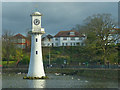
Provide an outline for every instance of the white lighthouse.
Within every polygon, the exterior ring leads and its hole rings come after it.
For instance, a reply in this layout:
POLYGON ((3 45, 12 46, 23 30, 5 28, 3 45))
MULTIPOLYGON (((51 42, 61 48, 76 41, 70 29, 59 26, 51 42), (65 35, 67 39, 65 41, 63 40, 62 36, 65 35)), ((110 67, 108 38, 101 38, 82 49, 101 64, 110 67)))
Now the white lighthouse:
POLYGON ((33 12, 35 13, 31 14, 32 20, 32 31, 29 32, 30 35, 31 33, 31 54, 29 66, 27 77, 34 78, 34 77, 38 78, 45 77, 45 74, 43 65, 42 56, 41 41, 41 36, 45 33, 44 28, 41 28, 41 18, 42 14, 38 12, 33 12))

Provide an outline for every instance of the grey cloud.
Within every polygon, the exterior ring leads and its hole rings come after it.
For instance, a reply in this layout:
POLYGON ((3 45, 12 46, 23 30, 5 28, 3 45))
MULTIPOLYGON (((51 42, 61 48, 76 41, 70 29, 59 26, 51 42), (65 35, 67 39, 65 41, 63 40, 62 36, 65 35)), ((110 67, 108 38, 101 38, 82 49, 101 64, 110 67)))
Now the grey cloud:
POLYGON ((47 33, 54 34, 60 31, 61 30, 69 30, 77 24, 82 24, 84 19, 89 16, 98 13, 110 13, 114 16, 113 17, 117 18, 117 3, 81 3, 83 2, 77 3, 64 3, 66 2, 60 3, 51 3, 35 2, 37 3, 31 2, 14 3, 10 2, 12 3, 3 3, 2 10, 3 8, 3 14, 2 12, 3 18, 3 30, 6 29, 10 29, 14 32, 16 32, 25 33, 27 28, 31 29, 31 19, 30 14, 38 10, 43 14, 42 19, 42 26, 45 28, 46 32, 47 33), (38 9, 35 9, 35 6, 38 6, 38 9))
POLYGON ((4 0, 4 2, 119 2, 119 0, 16 0, 18 1, 14 0, 4 0))

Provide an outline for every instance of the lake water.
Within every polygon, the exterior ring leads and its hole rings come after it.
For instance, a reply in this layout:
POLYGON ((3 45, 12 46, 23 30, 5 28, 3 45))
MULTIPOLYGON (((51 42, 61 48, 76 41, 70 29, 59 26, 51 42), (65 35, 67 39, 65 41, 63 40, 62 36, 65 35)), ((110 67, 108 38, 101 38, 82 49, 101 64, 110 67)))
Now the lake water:
POLYGON ((26 76, 26 74, 16 74, 10 73, 12 74, 3 74, 2 77, 2 87, 5 88, 118 88, 118 82, 119 81, 115 80, 102 79, 96 78, 83 77, 77 76, 61 75, 49 74, 46 75, 50 78, 49 79, 43 80, 31 80, 23 79, 24 76, 26 76))

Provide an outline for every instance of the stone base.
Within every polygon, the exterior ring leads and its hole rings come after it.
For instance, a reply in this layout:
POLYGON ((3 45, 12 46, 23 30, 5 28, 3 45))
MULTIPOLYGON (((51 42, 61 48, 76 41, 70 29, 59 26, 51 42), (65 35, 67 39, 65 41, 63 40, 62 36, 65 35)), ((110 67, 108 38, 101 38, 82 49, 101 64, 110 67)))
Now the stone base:
POLYGON ((47 76, 43 76, 41 77, 23 77, 23 79, 28 79, 32 80, 35 79, 48 79, 48 77, 47 76))

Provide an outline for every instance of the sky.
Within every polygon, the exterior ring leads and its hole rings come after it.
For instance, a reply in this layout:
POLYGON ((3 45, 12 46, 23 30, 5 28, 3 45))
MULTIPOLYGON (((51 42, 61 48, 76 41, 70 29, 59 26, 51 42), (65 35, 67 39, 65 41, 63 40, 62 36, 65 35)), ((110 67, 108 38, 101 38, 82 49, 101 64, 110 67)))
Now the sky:
POLYGON ((16 33, 14 34, 20 33, 25 35, 30 29, 31 31, 31 19, 30 14, 31 14, 36 11, 38 11, 43 14, 42 19, 42 26, 45 30, 46 34, 56 35, 59 31, 71 30, 76 24, 80 24, 81 26, 84 22, 84 18, 85 20, 88 16, 92 16, 94 14, 98 14, 98 13, 102 14, 103 13, 107 13, 112 14, 112 18, 116 20, 117 22, 118 18, 118 3, 116 2, 3 2, 2 5, 2 29, 3 33, 5 30, 11 30, 9 31, 16 33))
POLYGON ((3 2, 119 2, 119 0, 0 0, 3 2))

